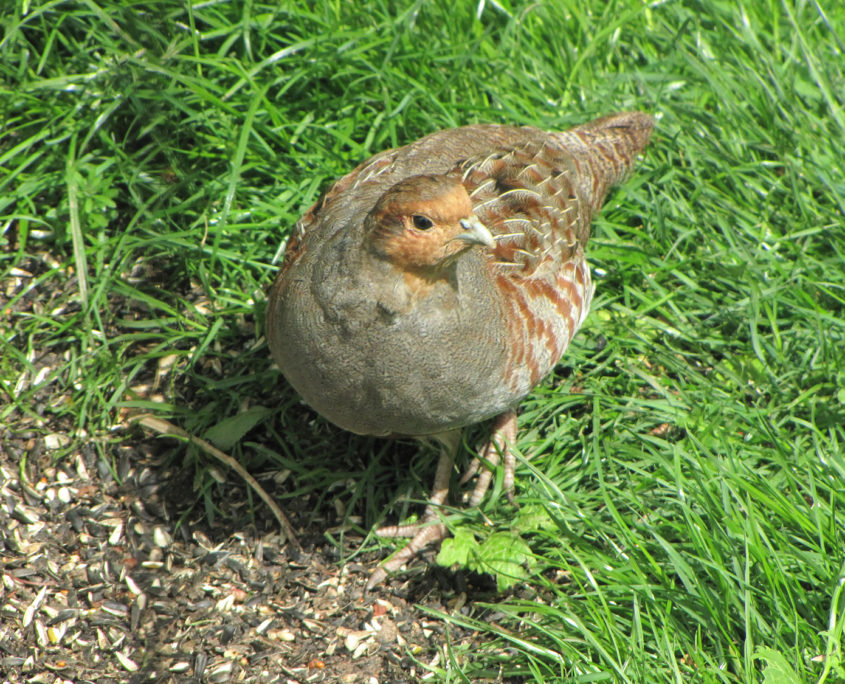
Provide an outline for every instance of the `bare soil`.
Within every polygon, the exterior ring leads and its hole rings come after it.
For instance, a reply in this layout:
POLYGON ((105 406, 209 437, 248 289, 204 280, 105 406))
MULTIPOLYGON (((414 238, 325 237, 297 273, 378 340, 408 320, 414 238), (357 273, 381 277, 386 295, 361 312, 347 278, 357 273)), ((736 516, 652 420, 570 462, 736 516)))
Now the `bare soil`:
MULTIPOLYGON (((329 522, 313 515, 311 500, 290 498, 291 483, 268 471, 257 476, 270 496, 276 496, 297 532, 301 550, 288 543, 272 515, 232 472, 213 495, 214 511, 205 511, 194 489, 193 469, 179 464, 184 444, 152 437, 126 419, 113 433, 89 437, 75 428, 69 412, 54 410, 73 401, 72 392, 48 378, 68 360, 66 348, 36 341, 33 348, 14 326, 15 317, 49 314, 57 318, 74 311, 61 294, 73 288, 72 275, 38 278, 50 267, 48 254, 6 274, 0 293, 0 332, 27 357, 10 382, 7 362, 6 391, 31 391, 31 410, 8 410, 0 424, 0 682, 363 682, 438 681, 427 667, 450 669, 449 658, 474 658, 480 636, 431 616, 427 610, 495 619, 473 601, 494 598, 488 579, 449 573, 418 558, 409 572, 366 594, 363 588, 379 557, 361 557, 361 562, 341 564, 337 547, 325 540, 329 522)), ((113 298, 114 323, 144 316, 143 310, 125 299, 113 298)), ((483 679, 499 679, 495 670, 483 679)), ((190 387, 180 399, 189 401, 190 387)))

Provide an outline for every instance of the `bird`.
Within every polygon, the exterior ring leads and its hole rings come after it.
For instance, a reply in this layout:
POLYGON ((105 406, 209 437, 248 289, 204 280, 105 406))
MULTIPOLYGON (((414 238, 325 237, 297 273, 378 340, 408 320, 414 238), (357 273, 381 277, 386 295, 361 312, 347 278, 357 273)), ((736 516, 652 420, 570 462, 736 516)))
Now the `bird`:
POLYGON ((556 366, 588 313, 594 290, 586 254, 591 224, 610 188, 625 181, 650 140, 654 117, 634 111, 608 115, 561 132, 489 123, 436 131, 404 146, 378 153, 335 182, 295 225, 286 243, 284 260, 267 295, 266 332, 269 349, 282 374, 308 405, 328 420, 351 433, 384 437, 414 437, 440 443, 440 455, 428 504, 418 524, 382 527, 375 532, 382 537, 411 537, 407 545, 374 569, 367 586, 370 590, 428 546, 442 541, 449 533, 438 512, 447 499, 462 428, 492 419, 490 435, 459 482, 477 478, 467 504, 473 508, 483 500, 495 468, 503 462, 503 490, 513 499, 518 404, 556 366))

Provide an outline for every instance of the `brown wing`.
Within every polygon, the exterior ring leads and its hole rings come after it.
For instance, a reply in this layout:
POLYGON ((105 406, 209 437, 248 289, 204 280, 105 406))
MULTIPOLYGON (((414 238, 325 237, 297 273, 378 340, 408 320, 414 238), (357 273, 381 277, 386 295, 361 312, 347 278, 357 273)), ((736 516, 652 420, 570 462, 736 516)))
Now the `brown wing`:
POLYGON ((543 134, 543 138, 467 160, 459 168, 479 219, 497 236, 497 247, 488 257, 488 267, 500 295, 511 339, 508 382, 517 394, 535 385, 557 363, 588 312, 593 290, 585 253, 592 217, 602 204, 608 189, 622 181, 631 169, 636 156, 646 145, 652 125, 652 118, 636 113, 611 116, 566 132, 543 134))

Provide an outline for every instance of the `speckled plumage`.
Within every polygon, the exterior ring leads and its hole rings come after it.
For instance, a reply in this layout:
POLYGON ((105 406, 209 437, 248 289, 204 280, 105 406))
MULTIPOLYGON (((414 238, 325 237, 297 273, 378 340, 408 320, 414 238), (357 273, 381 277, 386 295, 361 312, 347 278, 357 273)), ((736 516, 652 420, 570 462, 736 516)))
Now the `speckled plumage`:
MULTIPOLYGON (((494 460, 503 451, 510 483, 514 467, 501 434, 515 436, 514 406, 556 365, 588 311, 593 289, 584 253, 592 219, 610 187, 623 181, 648 141, 653 124, 649 115, 625 113, 602 118, 561 133, 496 125, 476 125, 434 133, 407 146, 381 152, 338 181, 298 223, 288 244, 285 261, 268 298, 267 331, 271 350, 284 375, 311 406, 340 427, 361 434, 435 436, 450 445, 456 440, 442 436, 470 424, 500 415, 497 448, 485 450, 485 458, 494 460)), ((440 524, 386 532, 418 532, 403 559, 446 532, 440 524)), ((453 457, 444 451, 433 498, 443 500, 453 457)), ((397 568, 396 557, 385 567, 397 568)), ((435 518, 431 506, 425 518, 435 518)))

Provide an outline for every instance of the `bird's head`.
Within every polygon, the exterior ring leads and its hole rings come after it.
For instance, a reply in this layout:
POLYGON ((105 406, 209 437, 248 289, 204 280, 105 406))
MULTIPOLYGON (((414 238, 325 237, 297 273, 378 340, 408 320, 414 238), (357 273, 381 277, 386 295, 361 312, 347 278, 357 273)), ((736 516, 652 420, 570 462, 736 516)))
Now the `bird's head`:
POLYGON ((388 260, 400 269, 414 271, 437 271, 474 245, 482 245, 492 249, 496 245, 494 237, 473 212, 472 202, 459 178, 446 175, 417 175, 402 180, 383 194, 365 220, 365 239, 376 254, 388 260))

